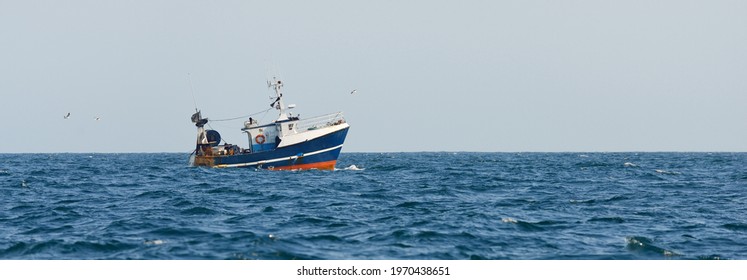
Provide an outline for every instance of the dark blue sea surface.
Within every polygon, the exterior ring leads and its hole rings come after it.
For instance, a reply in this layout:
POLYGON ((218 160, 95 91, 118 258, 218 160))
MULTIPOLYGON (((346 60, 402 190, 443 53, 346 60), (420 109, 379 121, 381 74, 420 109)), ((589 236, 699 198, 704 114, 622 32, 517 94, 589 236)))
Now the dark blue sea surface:
POLYGON ((273 171, 249 169, 215 169, 187 167, 187 154, 0 154, 0 259, 488 259, 747 259, 747 153, 443 153, 342 153, 336 171, 273 171))

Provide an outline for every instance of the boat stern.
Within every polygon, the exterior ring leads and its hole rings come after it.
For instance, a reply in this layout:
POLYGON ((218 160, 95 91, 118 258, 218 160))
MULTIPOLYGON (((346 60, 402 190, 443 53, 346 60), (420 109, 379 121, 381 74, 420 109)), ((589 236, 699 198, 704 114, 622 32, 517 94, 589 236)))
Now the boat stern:
POLYGON ((215 157, 211 156, 197 155, 193 155, 190 161, 192 167, 214 167, 216 166, 215 161, 215 157))

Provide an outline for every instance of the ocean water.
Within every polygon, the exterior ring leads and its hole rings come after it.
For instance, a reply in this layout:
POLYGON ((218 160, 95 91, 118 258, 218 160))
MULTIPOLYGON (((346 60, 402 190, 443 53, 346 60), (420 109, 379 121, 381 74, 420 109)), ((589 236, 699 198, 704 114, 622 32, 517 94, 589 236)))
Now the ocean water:
POLYGON ((747 153, 443 153, 342 153, 336 171, 274 171, 247 169, 212 169, 187 167, 187 154, 0 154, 0 259, 443 259, 450 260, 473 259, 747 259, 747 153))

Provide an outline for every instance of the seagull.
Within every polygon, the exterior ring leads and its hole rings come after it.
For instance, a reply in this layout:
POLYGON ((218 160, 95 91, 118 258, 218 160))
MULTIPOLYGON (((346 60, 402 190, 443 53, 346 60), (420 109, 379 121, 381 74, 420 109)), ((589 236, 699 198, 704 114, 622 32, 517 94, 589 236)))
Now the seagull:
POLYGON ((96 116, 98 117, 95 117, 95 120, 98 121, 100 120, 100 117, 96 116))
POLYGON ((352 94, 356 93, 357 89, 355 89, 351 91, 350 94, 352 94))
POLYGON ((64 116, 64 119, 68 119, 70 117, 71 113, 69 112, 68 111, 67 115, 64 116))

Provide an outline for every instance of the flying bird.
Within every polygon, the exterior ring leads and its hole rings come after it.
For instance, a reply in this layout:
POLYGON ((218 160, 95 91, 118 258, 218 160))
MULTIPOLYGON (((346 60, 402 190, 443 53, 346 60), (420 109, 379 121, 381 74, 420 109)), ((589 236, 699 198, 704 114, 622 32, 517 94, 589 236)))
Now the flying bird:
POLYGON ((98 121, 100 120, 100 117, 96 116, 98 117, 95 117, 95 120, 98 121))
POLYGON ((357 92, 357 89, 355 89, 351 91, 350 94, 353 94, 357 92))
POLYGON ((64 119, 69 119, 69 118, 71 114, 69 111, 64 117, 64 119))

